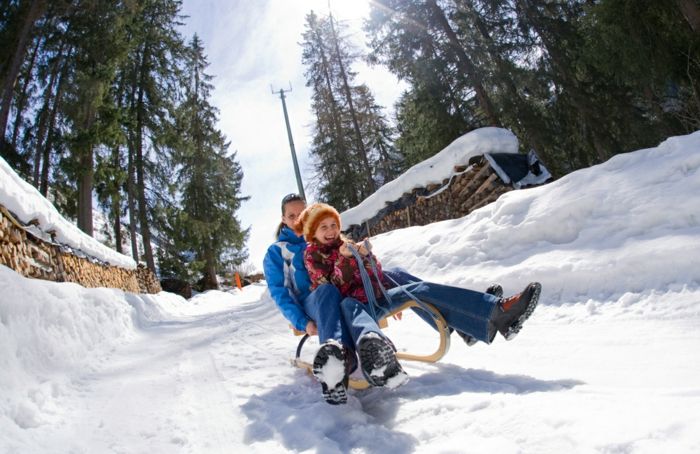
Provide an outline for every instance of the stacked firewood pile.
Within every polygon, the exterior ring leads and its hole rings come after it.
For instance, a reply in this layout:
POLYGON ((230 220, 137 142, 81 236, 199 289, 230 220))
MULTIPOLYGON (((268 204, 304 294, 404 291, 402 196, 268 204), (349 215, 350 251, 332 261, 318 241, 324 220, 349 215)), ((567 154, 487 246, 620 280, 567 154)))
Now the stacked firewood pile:
POLYGON ((146 293, 153 294, 158 293, 162 290, 159 282, 154 274, 143 264, 138 264, 136 271, 136 277, 141 294, 142 293, 146 293))
POLYGON ((51 276, 57 273, 57 266, 60 262, 56 248, 52 247, 41 242, 31 241, 22 225, 13 218, 6 209, 0 206, 0 264, 4 265, 27 277, 52 280, 51 276))
POLYGON ((109 265, 94 263, 85 258, 66 253, 60 253, 61 261, 63 265, 63 275, 60 281, 77 283, 83 286, 92 288, 97 287, 119 288, 128 292, 139 293, 140 289, 136 276, 135 270, 129 270, 109 265))
POLYGON ((25 225, 18 221, 7 209, 0 205, 0 263, 14 270, 22 276, 59 282, 74 282, 86 287, 105 287, 116 288, 135 293, 156 293, 161 290, 158 282, 147 268, 131 270, 102 263, 54 242, 40 237, 38 231, 32 231, 29 225, 25 225))
POLYGON ((399 200, 388 202, 385 208, 361 225, 352 225, 345 232, 354 239, 358 239, 387 232, 396 229, 419 225, 424 225, 442 220, 459 218, 496 200, 500 195, 513 189, 512 186, 504 184, 486 160, 482 158, 472 165, 454 167, 455 173, 451 178, 444 179, 441 183, 415 189, 409 193, 405 193, 399 200))

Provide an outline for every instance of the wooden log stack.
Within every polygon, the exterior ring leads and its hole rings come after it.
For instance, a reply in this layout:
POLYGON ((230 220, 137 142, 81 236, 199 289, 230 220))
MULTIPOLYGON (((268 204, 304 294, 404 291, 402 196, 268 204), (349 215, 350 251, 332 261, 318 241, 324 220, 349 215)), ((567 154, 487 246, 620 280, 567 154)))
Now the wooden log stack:
POLYGON ((362 238, 387 232, 396 229, 419 225, 424 225, 442 220, 459 218, 494 201, 503 194, 514 189, 502 181, 484 158, 472 165, 455 167, 455 173, 452 178, 447 178, 438 184, 433 184, 423 188, 417 188, 403 195, 399 201, 389 202, 387 207, 361 225, 348 226, 346 233, 352 238, 358 240, 362 238))
POLYGON ((8 267, 25 277, 34 278, 58 282, 73 282, 86 287, 103 287, 116 288, 135 293, 156 293, 160 291, 160 285, 151 271, 141 265, 136 269, 127 269, 103 263, 96 259, 80 255, 61 245, 43 239, 31 232, 27 225, 22 224, 4 207, 0 204, 0 264, 8 267))

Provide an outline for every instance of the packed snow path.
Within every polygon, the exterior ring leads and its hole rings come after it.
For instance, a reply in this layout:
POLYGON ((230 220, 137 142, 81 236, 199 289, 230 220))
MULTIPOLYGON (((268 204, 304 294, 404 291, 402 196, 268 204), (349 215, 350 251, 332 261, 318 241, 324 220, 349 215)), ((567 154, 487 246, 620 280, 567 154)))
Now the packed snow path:
MULTIPOLYGON (((242 293, 209 292, 188 301, 164 295, 131 305, 154 304, 148 314, 160 313, 160 321, 142 315, 140 327, 129 340, 92 362, 91 371, 76 374, 55 399, 55 409, 34 427, 4 434, 7 452, 136 453, 320 452, 696 452, 700 433, 700 373, 697 352, 700 351, 696 295, 689 291, 622 300, 613 303, 547 305, 546 290, 542 303, 517 339, 467 347, 455 334, 449 354, 437 365, 404 362, 411 380, 399 390, 351 391, 348 406, 329 406, 321 399, 319 386, 305 373, 287 363, 297 342, 261 286, 247 287, 242 293), (677 316, 658 313, 658 306, 674 306, 677 316)), ((391 323, 388 331, 400 347, 420 351, 437 338, 423 323, 409 312, 403 321, 391 323)), ((310 356, 317 344, 311 341, 305 351, 310 356)))

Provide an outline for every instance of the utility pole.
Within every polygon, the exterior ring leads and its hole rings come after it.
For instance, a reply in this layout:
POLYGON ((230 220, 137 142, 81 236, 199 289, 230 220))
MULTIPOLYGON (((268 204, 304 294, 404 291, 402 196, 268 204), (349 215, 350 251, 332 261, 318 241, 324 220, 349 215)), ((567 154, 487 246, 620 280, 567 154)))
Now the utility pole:
MULTIPOLYGON (((284 115, 288 136, 294 168, 299 194, 305 201, 306 199, 301 177, 291 130, 285 101, 285 89, 280 89, 276 93, 271 85, 272 94, 279 94, 282 102, 284 115)), ((290 82, 290 88, 286 91, 288 92, 292 91, 291 84, 290 82)))

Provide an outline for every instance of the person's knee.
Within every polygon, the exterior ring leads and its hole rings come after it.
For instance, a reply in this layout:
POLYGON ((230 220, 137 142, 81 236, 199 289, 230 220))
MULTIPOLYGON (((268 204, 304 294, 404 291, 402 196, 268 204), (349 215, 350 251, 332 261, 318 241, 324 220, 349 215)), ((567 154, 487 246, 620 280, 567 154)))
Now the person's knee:
POLYGON ((347 319, 352 319, 358 313, 363 310, 363 304, 358 300, 354 298, 348 297, 344 297, 340 302, 340 307, 342 312, 347 319))
POLYGON ((362 304, 357 299, 350 297, 346 297, 342 299, 340 303, 341 307, 346 308, 352 308, 356 307, 360 304, 362 304))
POLYGON ((325 298, 332 298, 336 299, 340 302, 341 296, 340 292, 335 285, 328 283, 320 285, 316 288, 315 292, 318 292, 318 296, 322 296, 325 298))
POLYGON ((316 299, 319 305, 325 307, 337 307, 342 299, 340 292, 337 287, 332 284, 323 284, 314 291, 317 292, 316 299))

